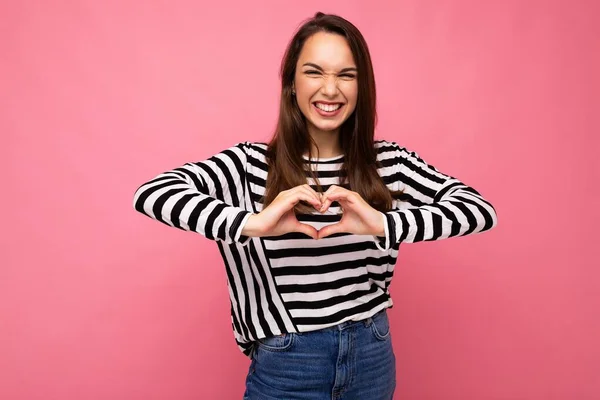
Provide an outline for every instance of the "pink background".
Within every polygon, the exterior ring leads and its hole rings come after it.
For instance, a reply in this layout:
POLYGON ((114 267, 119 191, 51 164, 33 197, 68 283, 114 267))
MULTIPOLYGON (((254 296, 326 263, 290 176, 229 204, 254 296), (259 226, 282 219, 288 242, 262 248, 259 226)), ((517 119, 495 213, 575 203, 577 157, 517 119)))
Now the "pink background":
POLYGON ((390 313, 398 365, 397 400, 493 399, 600 399, 600 270, 598 238, 598 158, 600 42, 599 7, 596 1, 401 1, 305 1, 300 2, 96 1, 4 1, 0 7, 0 113, 3 229, 0 238, 0 398, 8 400, 61 399, 120 400, 241 399, 248 360, 236 349, 231 330, 226 277, 216 244, 199 236, 163 226, 132 210, 132 195, 137 186, 164 170, 207 157, 241 140, 268 140, 274 127, 278 101, 278 66, 286 44, 298 24, 318 10, 339 13, 355 23, 367 38, 374 61, 379 99, 378 137, 400 142, 443 171, 456 176, 480 190, 498 209, 499 226, 488 234, 402 247, 392 290, 396 306, 390 313))

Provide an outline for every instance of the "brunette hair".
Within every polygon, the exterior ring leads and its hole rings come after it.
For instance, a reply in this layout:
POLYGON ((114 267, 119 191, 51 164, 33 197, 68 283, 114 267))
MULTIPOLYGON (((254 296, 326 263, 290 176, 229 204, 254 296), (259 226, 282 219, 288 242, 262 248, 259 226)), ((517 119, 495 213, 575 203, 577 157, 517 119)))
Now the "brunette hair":
MULTIPOLYGON (((304 116, 298 106, 292 92, 297 62, 304 44, 309 37, 318 32, 326 32, 342 35, 347 41, 357 67, 358 91, 356 108, 340 128, 340 145, 344 154, 341 177, 346 176, 346 187, 360 194, 362 198, 378 211, 389 211, 392 205, 392 195, 377 172, 377 151, 374 146, 374 133, 376 122, 376 92, 374 75, 369 51, 365 40, 359 30, 350 22, 339 16, 317 12, 314 16, 303 23, 294 35, 288 45, 282 60, 280 72, 281 82, 281 94, 279 115, 275 133, 268 146, 267 151, 268 174, 263 206, 269 205, 281 191, 307 183, 306 161, 301 157, 305 151, 312 158, 311 145, 312 139, 308 132, 304 116)), ((310 168, 308 173, 315 181, 319 192, 323 191, 314 173, 310 168)), ((296 212, 308 212, 309 208, 300 204, 295 207, 296 212)))

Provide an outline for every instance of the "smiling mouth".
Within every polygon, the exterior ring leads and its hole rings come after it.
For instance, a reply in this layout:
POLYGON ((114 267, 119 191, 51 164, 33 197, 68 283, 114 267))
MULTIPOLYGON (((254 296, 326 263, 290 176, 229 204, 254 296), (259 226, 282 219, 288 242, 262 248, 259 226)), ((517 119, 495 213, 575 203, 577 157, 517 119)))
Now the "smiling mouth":
POLYGON ((344 105, 343 103, 327 104, 316 101, 313 104, 317 110, 324 114, 337 114, 337 111, 344 105))
POLYGON ((315 107, 322 111, 327 112, 334 112, 341 108, 343 105, 342 103, 330 104, 326 104, 318 102, 314 102, 315 107))

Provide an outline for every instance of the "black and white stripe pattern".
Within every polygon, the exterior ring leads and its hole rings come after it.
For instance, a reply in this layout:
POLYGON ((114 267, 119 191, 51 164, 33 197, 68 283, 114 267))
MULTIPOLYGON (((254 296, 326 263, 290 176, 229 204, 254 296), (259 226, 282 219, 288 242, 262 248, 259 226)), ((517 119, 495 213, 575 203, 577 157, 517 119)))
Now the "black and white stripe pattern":
MULTIPOLYGON (((496 225, 496 211, 476 190, 441 172, 395 143, 381 140, 374 143, 378 150, 379 174, 391 190, 402 190, 402 195, 393 201, 393 209, 385 214, 385 238, 366 235, 338 234, 316 241, 301 233, 291 233, 277 237, 251 238, 241 235, 242 228, 250 215, 261 211, 267 175, 266 144, 248 142, 240 143, 204 161, 187 164, 161 174, 140 186, 134 194, 134 209, 169 226, 195 232, 216 241, 226 268, 234 336, 240 350, 249 355, 256 339, 287 332, 303 332, 331 326, 347 320, 364 319, 393 304, 389 292, 400 243, 435 240, 485 231, 496 225)), ((306 160, 306 166, 314 169, 324 190, 334 184, 339 185, 342 156, 329 159, 306 160)), ((334 203, 324 215, 317 212, 299 216, 299 220, 318 229, 341 219, 339 204, 334 203)), ((307 176, 307 182, 317 189, 314 181, 307 176)))

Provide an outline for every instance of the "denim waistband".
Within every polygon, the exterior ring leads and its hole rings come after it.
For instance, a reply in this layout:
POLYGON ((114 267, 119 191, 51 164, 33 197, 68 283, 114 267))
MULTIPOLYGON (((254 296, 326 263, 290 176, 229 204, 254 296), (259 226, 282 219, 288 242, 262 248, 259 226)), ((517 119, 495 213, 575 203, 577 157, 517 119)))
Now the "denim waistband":
POLYGON ((382 309, 372 316, 362 320, 356 321, 353 320, 345 321, 339 324, 330 327, 324 328, 315 331, 301 332, 296 333, 298 334, 307 334, 312 332, 327 331, 340 331, 349 328, 358 324, 363 324, 367 327, 371 325, 373 319, 383 316, 386 312, 387 308, 382 309))

